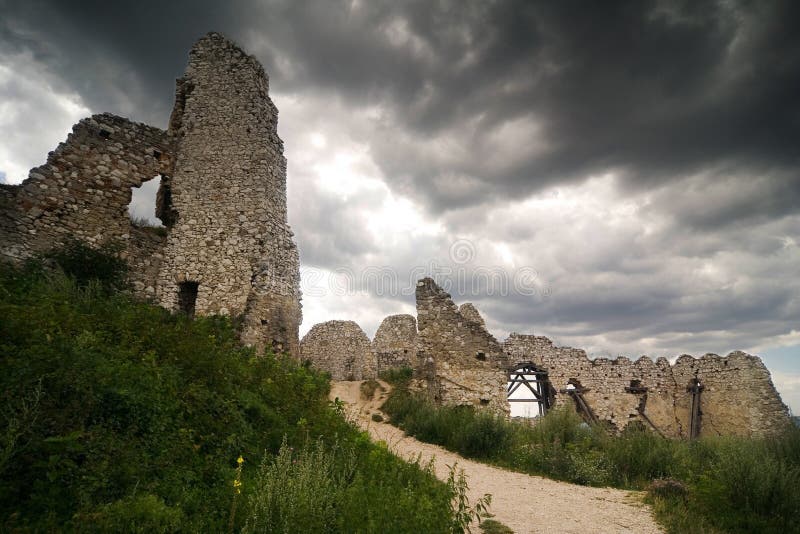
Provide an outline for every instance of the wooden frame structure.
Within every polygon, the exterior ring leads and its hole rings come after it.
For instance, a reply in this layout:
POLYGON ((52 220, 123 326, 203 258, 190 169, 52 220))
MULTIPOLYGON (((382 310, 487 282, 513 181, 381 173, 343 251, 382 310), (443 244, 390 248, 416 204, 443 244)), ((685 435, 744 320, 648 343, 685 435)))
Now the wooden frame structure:
POLYGON ((539 416, 545 415, 552 406, 553 402, 553 390, 548 377, 548 372, 539 368, 533 362, 525 361, 517 364, 509 370, 509 378, 507 392, 508 402, 519 402, 536 403, 538 406, 538 412, 539 416), (510 398, 510 396, 523 387, 528 391, 533 394, 533 398, 517 399, 510 398))

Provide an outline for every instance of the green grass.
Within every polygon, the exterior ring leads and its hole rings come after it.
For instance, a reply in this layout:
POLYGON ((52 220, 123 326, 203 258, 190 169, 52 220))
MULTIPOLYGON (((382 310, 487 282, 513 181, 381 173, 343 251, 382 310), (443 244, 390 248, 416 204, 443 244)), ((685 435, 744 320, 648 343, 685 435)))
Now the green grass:
POLYGON ((441 445, 460 454, 515 470, 581 484, 643 490, 651 488, 647 498, 653 505, 658 518, 672 532, 800 532, 800 429, 792 425, 783 434, 766 439, 722 438, 700 440, 692 442, 664 439, 644 428, 631 427, 620 435, 612 436, 601 429, 588 426, 571 409, 554 409, 534 425, 519 421, 510 421, 470 407, 436 406, 400 387, 393 391, 382 408, 392 423, 421 440, 441 445), (673 480, 674 484, 652 484, 654 480, 673 480))
POLYGON ((112 258, 98 256, 95 264, 83 260, 96 252, 74 246, 51 255, 66 273, 52 272, 36 261, 21 269, 0 264, 0 531, 163 532, 225 532, 265 524, 285 525, 285 517, 305 518, 309 500, 319 498, 320 486, 294 484, 291 504, 265 505, 270 478, 284 482, 303 471, 285 471, 288 461, 298 461, 301 466, 321 465, 315 481, 336 487, 324 504, 325 532, 458 532, 455 502, 457 489, 435 479, 430 470, 403 462, 345 421, 338 406, 326 400, 330 385, 326 377, 283 355, 261 354, 241 346, 229 319, 222 317, 189 318, 138 302, 119 290, 123 279, 112 258))
POLYGON ((379 376, 381 379, 388 383, 398 387, 404 387, 409 383, 413 376, 413 370, 408 367, 403 367, 399 368, 391 368, 381 372, 379 376))

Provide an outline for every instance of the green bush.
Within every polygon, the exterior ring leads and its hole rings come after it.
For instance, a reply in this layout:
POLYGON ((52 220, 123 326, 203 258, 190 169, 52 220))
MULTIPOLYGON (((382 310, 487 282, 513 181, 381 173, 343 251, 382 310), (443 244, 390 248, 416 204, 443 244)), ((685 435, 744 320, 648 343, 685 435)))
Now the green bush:
POLYGON ((409 367, 403 367, 399 368, 391 368, 379 373, 379 378, 395 386, 404 386, 409 383, 413 376, 413 370, 409 367))
POLYGON ((485 534, 514 534, 513 530, 508 527, 500 522, 493 519, 487 519, 480 524, 481 531, 485 534))
POLYGON ((373 400, 376 390, 383 389, 377 380, 371 379, 362 382, 359 388, 362 399, 367 400, 373 400))
POLYGON ((351 481, 355 470, 355 462, 352 456, 343 461, 336 458, 336 449, 327 450, 322 442, 318 441, 312 445, 304 447, 295 455, 293 448, 284 443, 276 457, 264 459, 255 480, 255 487, 250 498, 249 515, 243 532, 250 533, 266 532, 290 534, 294 532, 334 532, 336 528, 336 506, 343 488, 351 481), (344 463, 345 469, 338 468, 337 463, 344 463))
MULTIPOLYGON (((36 261, 21 269, 0 264, 0 460, 0 531, 157 531, 216 532, 241 529, 249 515, 249 505, 262 458, 269 465, 283 442, 297 449, 320 438, 354 450, 355 466, 336 513, 337 529, 380 532, 380 525, 391 525, 395 532, 423 530, 422 520, 446 529, 453 519, 448 487, 428 473, 401 461, 348 424, 328 401, 328 378, 282 355, 262 354, 241 346, 229 319, 221 317, 190 318, 131 300, 130 296, 112 291, 118 276, 102 268, 105 285, 85 271, 49 272, 36 261), (246 459, 240 473, 236 460, 241 454, 246 459)), ((334 480, 343 472, 337 463, 334 480)))
POLYGON ((83 530, 94 532, 156 533, 161 534, 183 531, 187 526, 185 515, 181 509, 167 506, 162 499, 150 494, 143 494, 136 496, 129 496, 110 504, 99 506, 96 512, 82 514, 76 523, 80 524, 83 530))
POLYGON ((115 291, 127 288, 127 262, 119 256, 122 247, 113 243, 108 243, 96 248, 90 247, 81 241, 73 239, 68 241, 63 246, 43 255, 44 259, 53 263, 81 287, 86 287, 90 281, 97 283, 104 289, 108 291, 115 291))

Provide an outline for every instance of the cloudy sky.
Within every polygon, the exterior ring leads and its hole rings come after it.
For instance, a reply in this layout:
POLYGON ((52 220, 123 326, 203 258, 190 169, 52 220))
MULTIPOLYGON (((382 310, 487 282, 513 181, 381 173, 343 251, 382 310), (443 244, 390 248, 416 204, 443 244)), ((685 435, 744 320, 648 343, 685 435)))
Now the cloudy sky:
POLYGON ((148 2, 0 0, 0 181, 20 183, 82 116, 107 111, 165 128, 172 104, 175 80, 183 71, 191 44, 210 29, 223 32, 261 60, 270 76, 271 94, 280 111, 279 129, 289 162, 289 211, 303 263, 304 332, 317 322, 335 318, 356 319, 371 336, 385 315, 413 311, 413 280, 431 273, 461 302, 475 302, 498 339, 513 331, 547 335, 560 344, 585 348, 592 356, 668 356, 743 349, 763 356, 785 400, 800 414, 800 65, 800 3, 791 0, 763 2, 518 2, 236 1, 148 2))

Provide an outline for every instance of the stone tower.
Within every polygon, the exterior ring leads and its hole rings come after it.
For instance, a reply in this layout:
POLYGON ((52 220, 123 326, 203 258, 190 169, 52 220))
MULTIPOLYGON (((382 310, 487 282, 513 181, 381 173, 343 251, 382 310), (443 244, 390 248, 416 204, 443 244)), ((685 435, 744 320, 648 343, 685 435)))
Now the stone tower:
POLYGON ((166 131, 109 114, 98 114, 78 122, 67 139, 48 155, 46 163, 31 170, 25 183, 17 186, 0 184, 0 260, 20 261, 75 238, 94 246, 116 243, 130 264, 130 280, 135 294, 172 310, 203 314, 225 314, 241 319, 241 339, 246 343, 299 355, 298 329, 301 319, 298 252, 287 223, 286 192, 286 162, 281 139, 277 136, 277 110, 268 95, 268 78, 258 61, 218 33, 210 33, 194 44, 185 74, 177 83, 175 105, 166 131), (127 212, 134 186, 161 175, 157 212, 167 231, 152 232, 131 222, 127 212))
POLYGON ((158 201, 162 219, 170 229, 157 279, 157 300, 163 307, 205 314, 218 313, 244 317, 242 341, 297 353, 298 328, 301 321, 298 254, 287 220, 286 195, 286 161, 283 155, 283 144, 277 133, 277 110, 268 95, 268 77, 258 61, 218 33, 210 33, 198 41, 191 50, 185 75, 177 81, 175 104, 167 131, 174 140, 176 154, 172 176, 163 180, 158 201))

